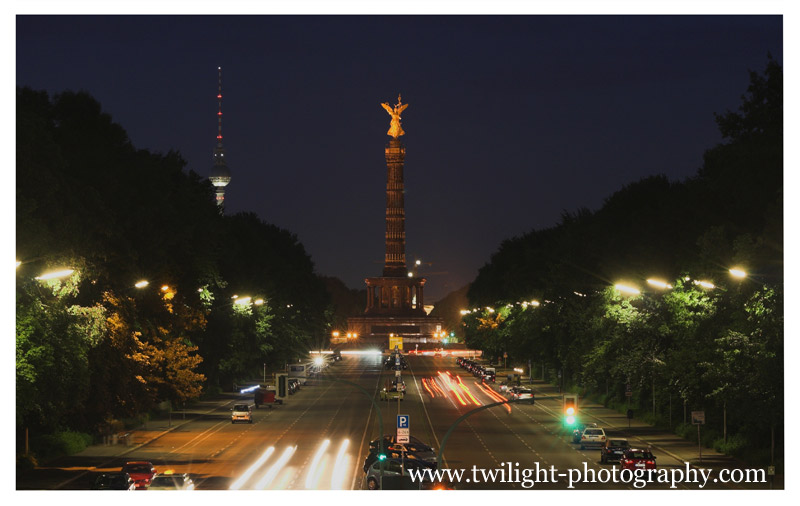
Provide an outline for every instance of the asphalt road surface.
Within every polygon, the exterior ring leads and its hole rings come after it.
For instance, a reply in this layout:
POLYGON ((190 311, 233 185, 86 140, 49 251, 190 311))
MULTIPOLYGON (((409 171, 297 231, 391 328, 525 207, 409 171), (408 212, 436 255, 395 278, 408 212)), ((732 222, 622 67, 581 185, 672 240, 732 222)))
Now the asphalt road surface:
MULTIPOLYGON (((43 481, 36 488, 88 489, 99 472, 116 472, 125 461, 150 460, 160 472, 191 473, 198 490, 260 489, 366 489, 362 467, 371 441, 381 433, 394 434, 398 414, 410 415, 410 434, 439 450, 449 428, 460 416, 480 406, 495 402, 491 393, 450 357, 408 357, 409 368, 401 373, 408 389, 404 401, 378 401, 379 391, 396 373, 382 367, 383 356, 346 355, 342 361, 330 365, 320 378, 312 380, 278 407, 253 410, 253 424, 230 424, 230 408, 237 398, 221 403, 218 408, 187 423, 123 457, 83 456, 79 464, 66 458, 37 473, 59 472, 57 480, 43 481), (375 399, 380 407, 383 427, 379 428, 379 416, 371 399, 375 399), (355 383, 369 394, 351 385, 343 381, 355 383)), ((513 470, 555 467, 557 473, 566 473, 555 482, 536 482, 531 489, 567 489, 569 469, 610 472, 617 464, 599 464, 599 450, 583 450, 571 442, 571 432, 562 426, 559 399, 537 399, 534 405, 516 404, 485 409, 465 419, 448 438, 444 454, 444 468, 467 470, 460 482, 453 484, 456 489, 497 489, 520 490, 525 488, 513 470), (506 469, 506 477, 496 474, 493 480, 480 471, 473 475, 472 468, 488 471, 506 469)), ((633 483, 575 483, 575 489, 633 489, 633 483)), ((657 452, 659 468, 684 469, 684 463, 657 452)), ((671 484, 648 484, 646 489, 668 489, 671 484)), ((704 489, 732 488, 708 482, 704 489)), ((698 489, 696 485, 677 484, 678 489, 698 489)), ((250 394, 240 396, 249 401, 250 394)))

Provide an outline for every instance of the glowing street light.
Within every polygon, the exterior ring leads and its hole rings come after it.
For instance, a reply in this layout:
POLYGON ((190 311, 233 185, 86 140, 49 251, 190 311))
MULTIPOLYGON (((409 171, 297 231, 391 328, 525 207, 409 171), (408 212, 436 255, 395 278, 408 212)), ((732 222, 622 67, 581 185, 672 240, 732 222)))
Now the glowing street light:
POLYGON ((707 289, 714 289, 715 285, 707 281, 694 281, 695 284, 707 289))
POLYGON ((41 280, 46 280, 60 278, 65 277, 70 275, 75 271, 72 269, 65 269, 63 270, 55 271, 43 274, 34 279, 41 280))
POLYGON ((255 305, 260 305, 264 304, 264 300, 259 298, 260 299, 256 299, 254 302, 255 305))
POLYGON ((409 278, 413 277, 413 272, 409 272, 408 275, 409 278))
POLYGON ((18 268, 21 264, 22 262, 17 260, 16 263, 16 268, 18 268))
POLYGON ((421 266, 421 262, 420 260, 416 260, 415 265, 419 266, 420 264, 421 266))
POLYGON ((673 289, 672 285, 669 284, 665 282, 650 278, 652 279, 647 279, 647 283, 651 285, 652 286, 663 289, 673 289))
POLYGON ((134 286, 137 288, 143 288, 149 285, 149 282, 146 280, 142 280, 140 281, 136 282, 134 286))
POLYGON ((247 296, 245 297, 237 298, 234 303, 234 304, 243 305, 249 304, 251 300, 251 297, 247 296))
POLYGON ((743 279, 743 278, 747 277, 747 273, 743 270, 736 268, 731 268, 730 270, 729 268, 729 273, 733 276, 737 278, 743 279))
POLYGON ((332 337, 339 337, 340 333, 339 331, 333 331, 332 333, 332 337))
POLYGON ((162 291, 167 292, 171 289, 170 288, 168 285, 163 285, 161 288, 162 291))
POLYGON ((620 284, 615 284, 614 286, 617 290, 621 292, 626 293, 633 295, 640 295, 641 293, 638 289, 626 285, 620 284))

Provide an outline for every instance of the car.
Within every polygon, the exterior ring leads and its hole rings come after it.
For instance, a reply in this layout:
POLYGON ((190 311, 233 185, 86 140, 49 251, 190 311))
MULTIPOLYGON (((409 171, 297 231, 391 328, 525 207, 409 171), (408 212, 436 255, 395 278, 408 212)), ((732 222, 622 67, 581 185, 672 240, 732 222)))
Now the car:
POLYGON ((392 381, 392 385, 399 391, 404 392, 406 391, 406 387, 405 383, 401 378, 397 377, 395 377, 392 381))
MULTIPOLYGON (((407 452, 399 451, 396 449, 391 450, 385 448, 383 454, 387 459, 408 460, 422 460, 436 467, 436 460, 425 459, 421 458, 415 454, 407 452)), ((363 467, 363 471, 366 473, 369 467, 378 459, 379 451, 377 448, 371 448, 365 460, 363 467)))
POLYGON ((631 447, 627 440, 623 438, 610 438, 606 440, 605 445, 600 449, 601 459, 601 463, 605 463, 613 461, 619 461, 622 457, 625 451, 629 450, 631 447))
POLYGON ((365 481, 368 490, 376 490, 380 488, 379 482, 382 473, 384 478, 390 478, 408 474, 409 469, 421 470, 426 469, 435 469, 435 466, 430 463, 421 460, 413 459, 388 458, 382 461, 377 459, 369 466, 365 472, 365 481))
POLYGON ((515 386, 508 389, 507 394, 506 394, 509 399, 514 400, 519 400, 523 401, 527 400, 532 403, 534 402, 534 396, 532 390, 525 387, 515 386))
POLYGON ((621 467, 624 469, 636 470, 634 469, 656 469, 656 457, 651 453, 649 449, 645 450, 632 448, 625 451, 620 461, 621 467))
POLYGON ((166 471, 165 473, 157 476, 152 480, 148 490, 194 490, 195 486, 192 480, 188 474, 175 474, 170 471, 166 471))
POLYGON ((605 445, 606 437, 604 429, 597 427, 599 428, 586 428, 583 432, 581 436, 580 443, 580 449, 585 449, 586 446, 601 446, 605 445))
POLYGON ((394 386, 388 383, 387 382, 387 386, 382 389, 380 393, 380 400, 391 400, 398 399, 402 401, 404 397, 404 392, 398 389, 394 386))
POLYGON ((576 444, 580 442, 583 431, 587 428, 596 428, 598 427, 596 423, 578 423, 575 427, 573 431, 572 438, 572 442, 576 444))
POLYGON ((301 383, 299 379, 297 378, 289 378, 287 381, 288 392, 291 396, 292 395, 297 392, 300 388, 301 383))
POLYGON ((392 443, 386 446, 386 450, 429 462, 436 463, 438 455, 434 449, 427 445, 420 443, 392 443))
POLYGON ((488 367, 484 369, 481 377, 483 381, 495 382, 496 378, 496 372, 495 368, 488 367))
POLYGON ((248 404, 242 403, 236 403, 231 410, 231 423, 242 422, 246 422, 252 424, 252 406, 248 404))
POLYGON ((147 461, 128 461, 122 467, 121 472, 129 474, 135 483, 136 489, 146 489, 149 485, 151 481, 156 474, 155 468, 151 462, 147 461))
POLYGON ((128 473, 106 473, 98 475, 92 487, 92 490, 126 490, 131 491, 136 489, 136 485, 135 482, 128 473))

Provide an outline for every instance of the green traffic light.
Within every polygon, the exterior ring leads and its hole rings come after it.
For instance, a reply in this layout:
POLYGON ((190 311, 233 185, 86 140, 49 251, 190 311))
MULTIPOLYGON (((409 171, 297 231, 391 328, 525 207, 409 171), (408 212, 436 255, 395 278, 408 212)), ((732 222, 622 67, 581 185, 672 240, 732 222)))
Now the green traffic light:
POLYGON ((565 420, 567 425, 574 425, 576 421, 575 416, 569 415, 571 416, 567 416, 565 420))
POLYGON ((385 454, 379 454, 378 456, 378 460, 382 461, 386 459, 387 458, 385 454))

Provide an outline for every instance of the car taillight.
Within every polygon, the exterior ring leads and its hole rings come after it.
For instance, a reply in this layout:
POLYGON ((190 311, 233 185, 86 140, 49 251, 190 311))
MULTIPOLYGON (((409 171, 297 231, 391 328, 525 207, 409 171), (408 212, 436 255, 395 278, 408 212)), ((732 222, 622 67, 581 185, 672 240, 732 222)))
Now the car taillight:
POLYGON ((586 439, 586 437, 587 436, 583 435, 582 434, 581 439, 586 439))
POLYGON ((650 465, 654 464, 654 461, 650 460, 646 461, 646 464, 650 464, 650 465))

